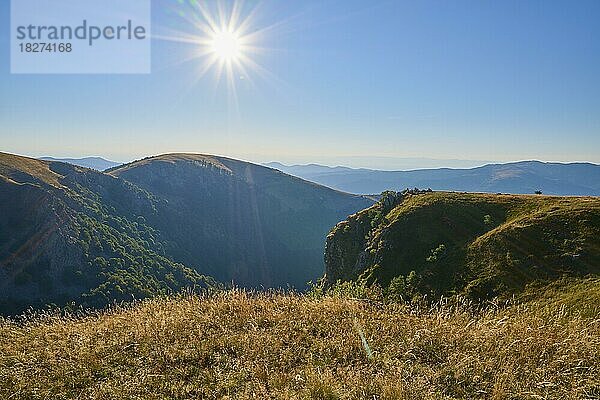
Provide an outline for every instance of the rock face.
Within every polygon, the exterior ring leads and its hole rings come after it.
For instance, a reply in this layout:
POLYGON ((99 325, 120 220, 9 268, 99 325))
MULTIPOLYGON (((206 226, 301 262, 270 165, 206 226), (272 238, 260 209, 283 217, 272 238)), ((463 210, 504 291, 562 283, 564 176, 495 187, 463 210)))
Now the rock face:
POLYGON ((383 222, 383 218, 396 206, 401 203, 404 197, 402 193, 388 192, 383 193, 379 201, 367 209, 350 216, 345 220, 337 224, 330 232, 327 237, 325 250, 326 284, 330 285, 339 280, 348 280, 358 276, 362 272, 371 264, 371 254, 368 250, 371 234, 377 226, 383 222))
POLYGON ((596 274, 600 272, 600 198, 587 198, 415 192, 384 196, 381 201, 338 224, 328 235, 325 254, 326 268, 326 284, 331 285, 340 280, 353 280, 361 277, 386 287, 394 277, 407 277, 412 271, 421 293, 437 295, 462 292, 472 297, 481 298, 518 291, 531 281, 553 279, 565 274, 574 275, 596 274))

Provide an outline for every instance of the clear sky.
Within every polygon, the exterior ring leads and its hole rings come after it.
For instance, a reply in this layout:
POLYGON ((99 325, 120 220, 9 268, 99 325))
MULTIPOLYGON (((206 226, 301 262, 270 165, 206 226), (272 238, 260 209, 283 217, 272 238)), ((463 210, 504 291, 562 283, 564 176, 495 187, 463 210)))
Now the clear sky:
MULTIPOLYGON (((250 56, 265 69, 234 73, 237 101, 232 100, 231 89, 212 72, 200 77, 203 60, 180 62, 192 53, 196 45, 153 39, 151 75, 11 75, 9 63, 9 1, 0 1, 0 150, 32 156, 81 156, 98 155, 121 162, 153 154, 178 151, 219 154, 257 161, 308 162, 352 164, 352 160, 388 159, 392 168, 394 157, 506 161, 527 159, 600 162, 600 0, 407 1, 321 0, 247 2, 243 12, 255 11, 250 30, 266 28, 255 45, 266 49, 250 56)), ((175 30, 204 35, 182 19, 194 11, 177 0, 152 0, 153 35, 163 36, 175 30)))

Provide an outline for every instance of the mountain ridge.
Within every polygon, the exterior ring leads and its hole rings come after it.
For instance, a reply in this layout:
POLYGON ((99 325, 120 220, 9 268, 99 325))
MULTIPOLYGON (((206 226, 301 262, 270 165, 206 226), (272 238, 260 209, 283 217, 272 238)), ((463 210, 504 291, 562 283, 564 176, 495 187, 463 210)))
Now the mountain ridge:
POLYGON ((379 193, 386 190, 400 191, 406 188, 431 188, 435 190, 481 192, 495 193, 500 192, 519 194, 528 194, 539 190, 546 194, 567 195, 600 195, 600 165, 592 163, 553 163, 538 161, 521 161, 512 163, 496 163, 468 169, 442 168, 401 171, 388 171, 364 169, 356 169, 345 167, 330 167, 315 165, 304 166, 300 165, 289 166, 279 163, 268 164, 283 171, 326 186, 352 193, 379 193))

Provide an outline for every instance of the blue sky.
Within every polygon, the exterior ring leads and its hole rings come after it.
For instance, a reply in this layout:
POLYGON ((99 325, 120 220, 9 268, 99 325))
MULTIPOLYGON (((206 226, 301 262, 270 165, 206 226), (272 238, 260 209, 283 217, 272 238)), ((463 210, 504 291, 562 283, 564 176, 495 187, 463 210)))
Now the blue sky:
MULTIPOLYGON (((360 158, 361 164, 393 168, 395 157, 506 161, 527 159, 600 162, 600 1, 563 1, 353 1, 262 1, 253 21, 257 29, 275 24, 257 45, 270 49, 253 56, 271 75, 250 71, 247 77, 236 73, 237 107, 233 105, 226 84, 215 85, 214 73, 199 78, 200 60, 178 64, 192 50, 191 45, 154 39, 152 50, 153 73, 146 75, 11 75, 9 63, 9 1, 0 1, 0 150, 34 156, 77 156, 100 155, 121 162, 153 154, 180 151, 227 155, 255 161, 316 162, 353 165, 360 158)), ((195 32, 173 10, 190 11, 175 0, 153 0, 153 33, 174 29, 195 32)), ((246 11, 255 7, 253 0, 246 0, 246 11)))

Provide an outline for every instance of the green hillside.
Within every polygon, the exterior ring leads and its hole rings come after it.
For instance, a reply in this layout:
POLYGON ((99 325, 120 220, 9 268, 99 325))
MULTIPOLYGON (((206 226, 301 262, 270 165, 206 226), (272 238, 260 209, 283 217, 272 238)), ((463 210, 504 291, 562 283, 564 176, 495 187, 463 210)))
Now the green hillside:
POLYGON ((519 292, 530 282, 552 280, 564 275, 579 276, 600 273, 600 199, 589 197, 568 197, 471 194, 432 192, 395 193, 389 191, 379 203, 350 217, 336 226, 328 236, 326 248, 326 284, 331 285, 340 280, 354 280, 360 277, 386 287, 394 280, 393 288, 408 298, 417 293, 433 295, 463 293, 475 298, 485 298, 519 292))
POLYGON ((148 226, 140 214, 154 211, 156 201, 146 193, 121 180, 91 170, 62 163, 42 161, 0 153, 0 263, 0 313, 11 313, 30 307, 42 307, 48 304, 64 305, 72 302, 77 305, 102 306, 111 302, 176 292, 185 287, 206 287, 209 281, 194 270, 173 261, 166 256, 154 229, 148 226))

